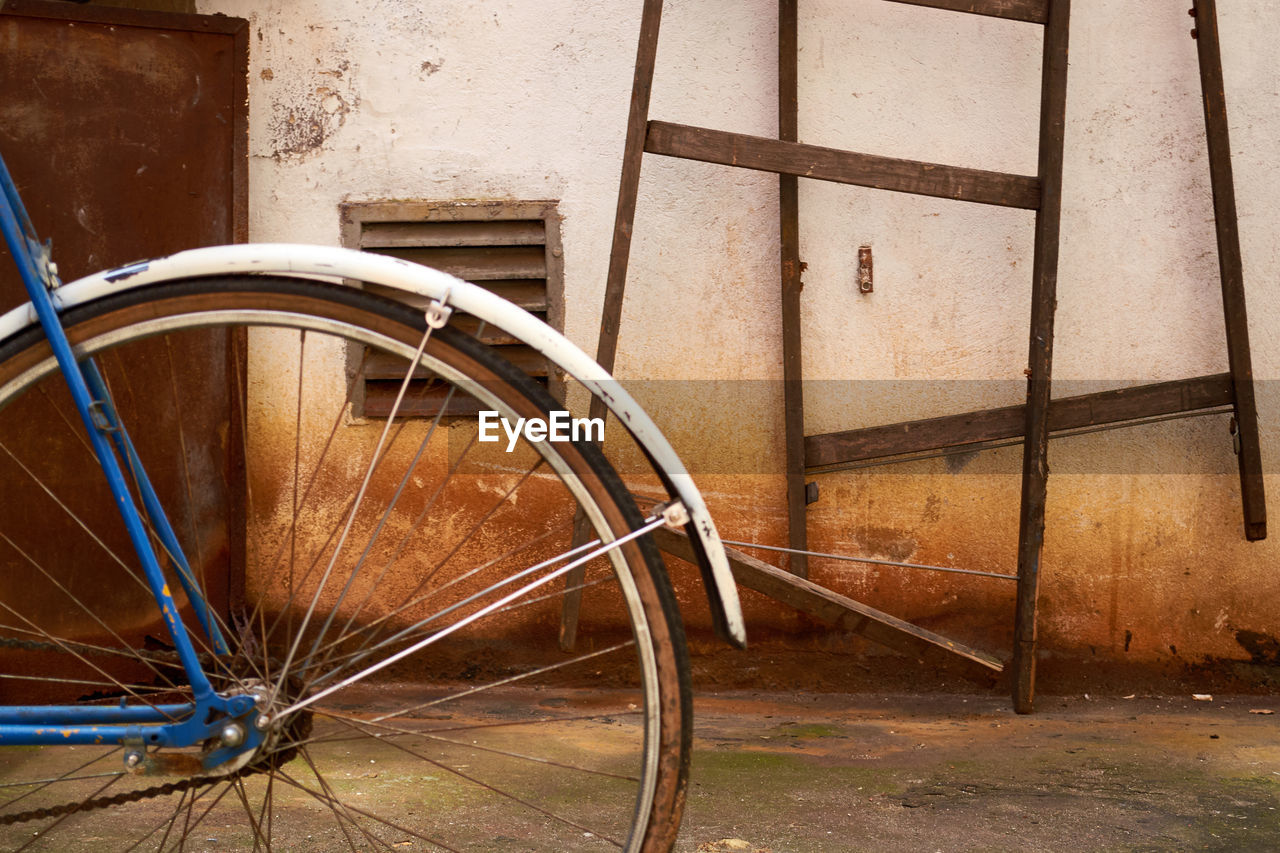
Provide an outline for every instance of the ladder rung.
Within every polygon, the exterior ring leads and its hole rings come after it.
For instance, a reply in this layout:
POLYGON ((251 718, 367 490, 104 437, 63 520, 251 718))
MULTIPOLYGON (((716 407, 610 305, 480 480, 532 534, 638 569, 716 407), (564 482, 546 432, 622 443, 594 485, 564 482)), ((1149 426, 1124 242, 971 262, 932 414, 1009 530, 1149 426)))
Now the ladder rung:
MULTIPOLYGON (((756 591, 814 617, 906 655, 941 662, 955 656, 988 671, 1000 672, 1003 668, 1001 661, 993 656, 887 614, 734 549, 724 548, 735 579, 739 585, 756 591)), ((660 550, 691 562, 696 559, 686 534, 659 528, 652 535, 660 550)))
MULTIPOLYGON (((1018 405, 856 430, 806 436, 806 467, 833 465, 1024 436, 1026 406, 1018 405)), ((1214 375, 1110 390, 1052 400, 1049 405, 1048 424, 1050 431, 1061 431, 1230 405, 1234 400, 1230 374, 1214 375)))
POLYGON ((900 3, 1001 18, 1032 23, 1043 24, 1047 22, 1048 12, 1048 0, 890 0, 900 3))
POLYGON ((645 145, 646 152, 687 159, 867 187, 1015 208, 1037 209, 1040 201, 1040 183, 1033 177, 899 159, 658 121, 649 121, 645 145))

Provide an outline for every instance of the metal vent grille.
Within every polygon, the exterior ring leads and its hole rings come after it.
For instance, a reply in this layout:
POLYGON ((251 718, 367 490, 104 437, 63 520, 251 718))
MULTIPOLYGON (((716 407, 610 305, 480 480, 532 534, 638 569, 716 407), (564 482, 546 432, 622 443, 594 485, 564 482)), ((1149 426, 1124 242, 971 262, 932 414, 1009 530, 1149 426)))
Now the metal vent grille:
MULTIPOLYGON (((503 202, 376 202, 343 204, 341 208, 344 245, 395 257, 439 269, 489 289, 559 329, 562 325, 562 272, 559 221, 554 201, 503 202)), ((405 361, 382 355, 359 353, 357 365, 362 374, 355 396, 357 414, 373 417, 388 415, 404 375, 405 361)), ((551 384, 546 359, 500 330, 481 326, 476 318, 458 312, 450 322, 496 349, 501 355, 545 385, 551 384)), ((401 406, 400 414, 409 417, 434 417, 445 403, 448 387, 420 369, 401 406)), ((445 416, 476 416, 478 407, 474 400, 458 400, 455 395, 445 410, 445 416)), ((367 285, 370 290, 404 301, 405 293, 367 285)), ((425 300, 408 299, 409 303, 425 310, 425 300)))

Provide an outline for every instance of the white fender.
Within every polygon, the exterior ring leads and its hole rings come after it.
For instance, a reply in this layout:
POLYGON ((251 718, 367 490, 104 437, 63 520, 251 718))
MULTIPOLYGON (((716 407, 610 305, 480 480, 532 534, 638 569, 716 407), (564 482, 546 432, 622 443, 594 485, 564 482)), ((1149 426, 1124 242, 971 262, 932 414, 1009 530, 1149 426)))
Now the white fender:
MULTIPOLYGON (((480 287, 440 271, 395 258, 328 246, 284 244, 247 244, 195 249, 90 275, 55 289, 52 299, 59 311, 115 292, 182 278, 246 273, 331 277, 369 282, 438 299, 507 332, 538 351, 601 399, 647 453, 689 513, 694 536, 690 538, 697 553, 717 630, 734 645, 745 646, 745 628, 736 586, 719 536, 702 497, 676 453, 648 415, 611 375, 568 339, 526 311, 480 287)), ((0 341, 37 322, 33 308, 28 303, 0 316, 0 341)))

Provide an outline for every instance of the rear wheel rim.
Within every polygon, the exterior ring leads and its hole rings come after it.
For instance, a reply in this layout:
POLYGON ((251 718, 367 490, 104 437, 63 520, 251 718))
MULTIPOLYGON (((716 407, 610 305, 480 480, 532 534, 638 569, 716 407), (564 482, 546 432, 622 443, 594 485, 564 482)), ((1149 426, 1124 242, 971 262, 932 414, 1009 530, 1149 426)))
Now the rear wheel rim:
MULTIPOLYGON (((265 847, 287 837, 292 844, 296 837, 288 827, 292 817, 274 813, 285 799, 279 789, 328 808, 331 840, 340 849, 387 846, 409 841, 450 850, 495 844, 494 839, 515 839, 536 849, 666 849, 673 838, 683 792, 688 740, 688 688, 683 666, 682 636, 664 577, 654 565, 652 546, 646 542, 626 545, 614 552, 612 573, 598 569, 588 579, 593 597, 613 586, 630 624, 630 637, 618 643, 603 635, 596 645, 568 660, 506 669, 477 660, 476 671, 489 670, 485 689, 464 683, 451 701, 433 693, 415 701, 397 694, 386 677, 371 678, 313 707, 317 731, 297 749, 298 757, 283 767, 169 796, 179 798, 177 806, 166 802, 152 832, 142 837, 141 849, 179 849, 184 839, 193 839, 227 813, 240 818, 237 830, 248 847, 265 847), (429 819, 407 803, 388 808, 389 817, 371 811, 360 801, 370 793, 356 790, 350 779, 376 779, 361 765, 361 775, 338 777, 335 773, 353 773, 349 738, 376 745, 379 754, 368 761, 396 767, 404 774, 409 764, 427 776, 447 779, 453 794, 440 794, 429 819), (591 708, 610 692, 556 687, 557 683, 589 684, 596 678, 623 683, 626 679, 606 676, 628 664, 639 668, 639 689, 623 691, 609 710, 586 713, 557 712, 553 709, 591 708), (508 697, 540 683, 557 701, 538 710, 532 724, 502 717, 513 712, 508 697), (459 830, 447 826, 451 817, 478 811, 501 815, 496 824, 459 830), (576 786, 587 792, 586 807, 562 802, 576 786), (484 773, 522 775, 521 781, 494 785, 484 773), (575 757, 553 754, 552 741, 557 749, 574 743, 575 757), (629 771, 610 751, 631 751, 629 771), (460 706, 465 698, 481 716, 466 717, 460 706), (523 768, 519 774, 489 767, 495 762, 523 768), (437 719, 443 712, 468 722, 455 724, 437 719), (607 789, 620 787, 627 789, 623 798, 607 789), (200 816, 215 797, 219 804, 200 816), (325 754, 342 748, 347 756, 325 754), (606 820, 602 813, 612 806, 612 814, 606 820), (477 807, 476 797, 489 799, 477 807), (561 780, 576 776, 573 785, 561 780)), ((387 654, 409 641, 386 640, 407 629, 414 640, 479 606, 481 598, 449 610, 432 601, 433 611, 425 612, 424 589, 404 594, 405 572, 385 569, 369 555, 381 548, 380 558, 390 550, 387 529, 439 530, 465 506, 465 500, 448 500, 428 506, 428 521, 415 525, 405 520, 409 503, 405 496, 416 487, 419 502, 430 504, 433 484, 423 482, 429 463, 418 465, 409 476, 398 470, 388 481, 400 485, 400 497, 379 499, 394 506, 387 513, 362 516, 360 505, 345 517, 360 535, 348 536, 350 554, 360 553, 357 572, 342 568, 343 555, 329 560, 331 572, 307 575, 302 566, 313 552, 321 557, 315 564, 325 564, 322 534, 299 535, 300 519, 306 518, 306 501, 322 502, 309 473, 349 462, 328 446, 298 474, 299 462, 318 439, 305 434, 301 422, 312 415, 302 401, 306 383, 299 379, 299 408, 307 411, 296 419, 294 434, 299 437, 287 488, 277 485, 274 501, 259 493, 257 507, 251 496, 247 522, 245 603, 235 619, 224 620, 226 632, 237 637, 241 661, 223 668, 228 684, 238 678, 242 684, 278 681, 281 659, 304 684, 281 694, 274 711, 341 678, 344 659, 350 667, 367 666, 367 649, 384 642, 387 654), (278 561, 280 552, 289 553, 290 585, 284 593, 277 587, 284 574, 278 561), (279 636, 302 623, 309 625, 307 636, 281 645, 279 636), (270 532, 272 519, 283 514, 293 526, 284 534, 270 532), (380 597, 381 581, 395 587, 400 599, 380 597), (309 605, 301 620, 289 621, 304 602, 309 605), (291 495, 286 507, 278 498, 285 491, 291 495), (366 582, 376 575, 379 583, 366 582)), ((274 324, 278 340, 267 344, 289 349, 283 341, 296 335, 298 377, 304 376, 316 351, 333 356, 334 347, 376 346, 401 355, 411 355, 422 334, 421 322, 412 312, 375 297, 341 288, 271 279, 225 279, 159 287, 146 294, 123 295, 68 313, 69 330, 78 352, 98 358, 118 400, 126 396, 124 388, 139 381, 117 366, 134 347, 152 347, 162 340, 170 363, 192 327, 274 324)), ((496 507, 472 533, 485 544, 475 550, 490 557, 460 559, 433 583, 469 593, 454 598, 466 600, 478 584, 490 598, 510 588, 479 581, 479 574, 467 574, 496 554, 511 553, 507 563, 496 564, 504 571, 536 564, 535 555, 565 552, 568 543, 546 548, 561 532, 522 548, 495 549, 500 536, 491 532, 516 526, 529 539, 528 519, 517 523, 508 510, 523 495, 534 495, 525 502, 545 501, 540 511, 545 530, 570 523, 573 504, 583 505, 596 530, 611 539, 634 526, 639 518, 621 492, 616 477, 587 446, 542 447, 559 452, 540 456, 531 469, 495 473, 477 464, 471 491, 503 490, 513 483, 518 487, 492 505, 496 507), (547 483, 557 484, 560 495, 547 498, 547 483)), ((428 343, 429 366, 437 373, 453 377, 485 404, 510 416, 531 416, 551 400, 494 361, 471 340, 444 329, 428 343), (477 385, 461 381, 463 377, 482 380, 477 385)), ((1 350, 7 359, 0 367, 0 404, 37 399, 29 389, 59 383, 61 378, 48 373, 39 342, 8 342, 1 350)), ((113 769, 110 751, 86 765, 87 756, 76 755, 76 782, 45 785, 32 795, 29 788, 11 787, 0 808, 0 817, 30 808, 35 802, 66 800, 63 789, 77 788, 73 799, 111 778, 88 779, 113 769)), ((254 396, 253 347, 237 354, 235 335, 229 344, 230 362, 246 371, 238 383, 250 390, 241 412, 241 432, 248 435, 243 455, 249 466, 265 449, 254 446, 256 423, 270 423, 276 413, 253 412, 253 406, 271 406, 272 400, 254 396)), ((553 581, 504 612, 527 611, 512 618, 554 611, 563 584, 553 581)), ((399 461, 414 444, 409 434, 426 430, 428 455, 440 436, 430 437, 433 427, 391 426, 389 430, 407 441, 388 445, 381 458, 399 461)), ((457 629, 457 638, 466 640, 451 657, 440 655, 446 669, 485 644, 479 624, 457 629)), ((113 816, 102 811, 44 822, 49 830, 74 833, 73 827, 93 820, 110 825, 113 816)), ((143 686, 152 691, 150 696, 169 695, 152 684, 116 679, 118 693, 132 686, 130 701, 145 701, 143 686)), ((0 613, 0 622, 16 622, 0 634, 32 636, 32 626, 0 613)), ((85 681, 104 680, 101 664, 76 661, 85 681)), ((342 410, 337 413, 338 431, 370 431, 342 410)), ((51 779, 51 749, 41 749, 40 770, 27 778, 51 779)), ((142 663, 154 683, 173 669, 149 659, 142 663)), ((129 632, 122 626, 104 646, 124 646, 129 632)), ((22 402, 0 410, 0 419, 20 417, 22 402)), ((131 809, 154 811, 155 801, 114 809, 122 814, 131 809)), ((462 475, 455 472, 442 491, 458 490, 462 475)), ((39 823, 18 824, 19 832, 45 832, 39 823)), ((15 692, 32 684, 20 674, 11 680, 15 692)), ((49 832, 49 842, 40 837, 33 849, 53 844, 58 832, 49 832)), ((475 452, 473 442, 468 450, 452 449, 461 460, 475 452)), ((181 441, 183 461, 198 453, 181 441)), ((249 485, 270 474, 249 470, 249 485)), ((50 405, 57 392, 34 392, 45 396, 40 405, 50 405)), ((44 640, 67 641, 55 631, 45 631, 44 640)), ((58 484, 43 483, 37 489, 56 492, 58 484)), ((127 777, 115 785, 135 785, 137 777, 127 777)), ((143 787, 167 780, 150 778, 141 780, 143 787)), ((121 402, 121 413, 131 431, 126 406, 121 402)), ((45 565, 43 572, 56 577, 57 571, 45 565)), ((451 547, 436 546, 435 557, 451 547)), ((10 549, 21 548, 21 542, 9 541, 10 549)), ((487 622, 501 628, 496 615, 487 622)), ((205 549, 195 544, 191 550, 201 554, 205 549)), ((60 600, 75 600, 59 591, 60 600)), ((437 653, 434 645, 422 653, 437 653)))

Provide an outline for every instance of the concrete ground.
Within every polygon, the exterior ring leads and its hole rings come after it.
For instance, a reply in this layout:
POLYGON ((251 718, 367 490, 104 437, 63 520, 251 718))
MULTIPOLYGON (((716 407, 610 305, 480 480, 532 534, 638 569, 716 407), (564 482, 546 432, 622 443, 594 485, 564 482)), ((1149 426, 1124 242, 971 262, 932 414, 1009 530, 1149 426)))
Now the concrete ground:
MULTIPOLYGON (((1280 696, 1156 697, 1040 697, 1036 715, 1016 716, 1004 697, 939 693, 906 695, 702 691, 697 693, 694 753, 687 809, 676 849, 684 853, 815 853, 819 851, 1160 851, 1169 850, 1280 851, 1280 713, 1280 696)), ((343 799, 378 812, 381 804, 409 815, 447 815, 452 846, 465 850, 524 851, 541 830, 507 816, 504 803, 443 770, 458 767, 479 778, 501 778, 507 791, 558 795, 556 809, 593 825, 609 781, 593 776, 548 777, 542 764, 520 763, 521 773, 485 766, 494 757, 465 745, 411 743, 412 749, 341 738, 309 753, 326 767, 327 784, 343 799), (417 755, 440 748, 439 765, 425 766, 417 755)), ((431 717, 432 723, 500 737, 487 745, 528 752, 526 720, 545 736, 558 730, 538 723, 551 710, 572 724, 565 746, 599 753, 598 729, 614 735, 638 724, 627 716, 581 722, 608 690, 495 690, 477 717, 446 714, 431 717)), ((72 817, 52 835, 33 823, 0 828, 0 848, 56 851, 126 849, 142 828, 163 827, 182 801, 175 795, 72 817)), ((353 850, 353 840, 310 795, 282 780, 273 811, 275 848, 313 852, 353 850)), ((181 849, 211 853, 255 849, 241 806, 212 787, 195 812, 188 808, 189 839, 181 849)), ((28 779, 34 751, 16 746, 5 752, 0 773, 28 779)), ((562 840, 536 849, 602 849, 599 839, 571 830, 562 840)), ((381 831, 384 841, 355 849, 426 849, 408 834, 381 831)), ((248 801, 260 803, 266 776, 245 780, 248 801)), ((314 786, 301 761, 292 763, 286 776, 314 786)), ((376 689, 418 691, 410 685, 376 689)))
POLYGON ((690 796, 678 850, 705 853, 736 850, 751 853, 807 853, 819 851, 1280 851, 1280 717, 1254 712, 1280 710, 1276 697, 1242 696, 1196 700, 1191 697, 1041 697, 1036 715, 1016 716, 1005 699, 988 696, 707 694, 699 695, 690 796))

